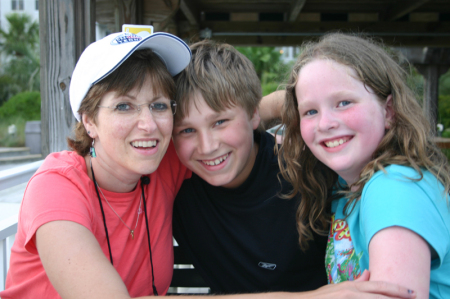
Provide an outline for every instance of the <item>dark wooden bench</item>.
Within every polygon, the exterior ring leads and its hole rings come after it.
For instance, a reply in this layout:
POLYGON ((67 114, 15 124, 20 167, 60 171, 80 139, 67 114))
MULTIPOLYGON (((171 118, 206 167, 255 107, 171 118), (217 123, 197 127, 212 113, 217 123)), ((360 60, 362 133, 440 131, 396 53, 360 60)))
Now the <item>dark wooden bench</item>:
MULTIPOLYGON (((192 263, 190 257, 178 246, 174 246, 174 265, 173 276, 168 294, 175 295, 177 292, 172 288, 210 288, 205 282, 196 269, 192 267, 192 263)), ((190 294, 197 293, 195 292, 187 292, 190 294)))

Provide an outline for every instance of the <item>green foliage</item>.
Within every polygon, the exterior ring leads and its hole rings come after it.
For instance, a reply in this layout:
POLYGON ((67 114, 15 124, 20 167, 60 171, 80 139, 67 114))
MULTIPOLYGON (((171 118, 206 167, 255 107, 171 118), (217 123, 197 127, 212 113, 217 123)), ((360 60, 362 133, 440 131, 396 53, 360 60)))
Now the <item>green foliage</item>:
POLYGON ((284 64, 281 59, 281 54, 275 47, 236 47, 237 50, 243 54, 253 63, 256 72, 261 81, 263 88, 263 96, 277 89, 278 85, 284 81, 291 68, 290 65, 284 64))
POLYGON ((1 40, 0 47, 3 58, 3 64, 0 69, 0 105, 8 99, 12 95, 19 92, 26 91, 40 90, 40 81, 39 72, 40 68, 39 39, 39 26, 37 22, 32 22, 31 17, 25 14, 18 14, 14 13, 6 16, 9 26, 9 31, 0 30, 0 36, 1 40))
POLYGON ((277 90, 278 90, 279 84, 275 82, 269 82, 271 83, 262 84, 262 95, 265 96, 277 90))
POLYGON ((0 147, 21 147, 25 146, 25 130, 26 120, 20 116, 15 116, 17 117, 0 118, 0 147), (17 130, 17 134, 13 135, 8 134, 8 127, 14 124, 17 130))
POLYGON ((6 18, 9 24, 9 32, 0 29, 0 35, 4 41, 1 44, 3 50, 6 54, 18 57, 28 57, 31 59, 35 59, 35 52, 39 45, 39 26, 37 22, 32 22, 31 17, 26 14, 20 14, 14 13, 6 15, 6 18))
POLYGON ((442 95, 450 95, 450 69, 449 71, 441 76, 439 82, 439 94, 442 95))
POLYGON ((450 127, 450 95, 441 95, 440 97, 439 95, 438 112, 438 123, 440 123, 444 125, 444 129, 449 129, 450 127))
POLYGON ((41 116, 41 102, 40 93, 36 91, 31 92, 25 92, 19 93, 12 97, 0 107, 0 119, 6 119, 12 116, 19 116, 28 121, 35 120, 40 120, 41 116))

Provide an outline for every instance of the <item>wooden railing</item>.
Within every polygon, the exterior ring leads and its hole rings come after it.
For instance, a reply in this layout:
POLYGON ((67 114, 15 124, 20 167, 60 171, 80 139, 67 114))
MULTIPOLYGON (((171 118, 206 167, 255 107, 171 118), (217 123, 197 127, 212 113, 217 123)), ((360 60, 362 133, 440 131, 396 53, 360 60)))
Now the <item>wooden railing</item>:
MULTIPOLYGON (((6 275, 9 267, 9 263, 11 248, 15 238, 15 235, 17 231, 18 215, 14 214, 0 221, 0 290, 4 290, 6 275)), ((6 170, 0 171, 0 192, 23 183, 27 182, 36 171, 42 163, 42 160, 6 170)))

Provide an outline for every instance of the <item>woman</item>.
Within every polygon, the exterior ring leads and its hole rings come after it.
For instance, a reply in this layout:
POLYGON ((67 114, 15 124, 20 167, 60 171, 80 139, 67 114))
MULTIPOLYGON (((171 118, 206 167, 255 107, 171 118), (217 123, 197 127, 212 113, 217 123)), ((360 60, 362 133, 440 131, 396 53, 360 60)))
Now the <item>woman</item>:
POLYGON ((190 172, 180 163, 170 143, 175 109, 173 98, 175 89, 172 76, 180 72, 190 61, 190 51, 186 44, 176 37, 165 33, 157 33, 145 38, 127 33, 116 33, 92 44, 85 50, 76 66, 71 83, 70 98, 73 111, 78 121, 74 138, 67 141, 73 150, 50 154, 30 181, 25 192, 19 217, 18 231, 11 253, 11 261, 5 291, 0 294, 2 298, 30 298, 40 294, 45 298, 74 297, 82 298, 108 296, 137 296, 166 293, 171 280, 173 266, 171 220, 173 199, 184 178, 190 176, 190 172))

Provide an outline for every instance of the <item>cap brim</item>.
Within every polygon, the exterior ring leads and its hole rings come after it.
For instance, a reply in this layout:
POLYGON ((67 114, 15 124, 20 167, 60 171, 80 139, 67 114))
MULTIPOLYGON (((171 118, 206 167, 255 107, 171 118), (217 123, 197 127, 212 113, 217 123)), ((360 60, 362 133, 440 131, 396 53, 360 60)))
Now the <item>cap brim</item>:
POLYGON ((159 56, 166 66, 170 74, 174 76, 181 72, 189 64, 191 57, 191 52, 186 43, 176 36, 162 32, 158 32, 146 37, 142 40, 120 61, 107 73, 95 81, 92 85, 96 84, 113 72, 130 56, 137 50, 146 49, 151 49, 159 56))

